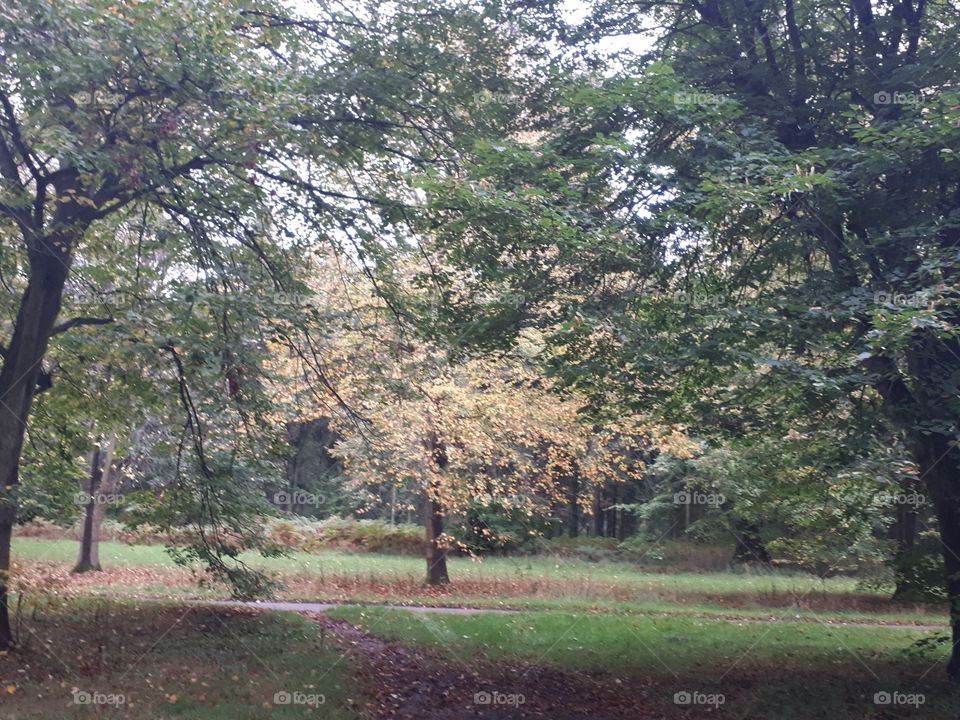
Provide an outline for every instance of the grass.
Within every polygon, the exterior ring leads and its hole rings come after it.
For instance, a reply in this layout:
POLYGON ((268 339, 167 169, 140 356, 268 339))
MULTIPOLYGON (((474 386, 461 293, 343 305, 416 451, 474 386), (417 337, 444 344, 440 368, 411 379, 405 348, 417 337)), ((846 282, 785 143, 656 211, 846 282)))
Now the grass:
MULTIPOLYGON (((464 558, 451 558, 448 562, 452 574, 466 580, 489 578, 589 579, 612 583, 630 582, 640 589, 660 588, 677 591, 708 591, 805 592, 815 590, 835 592, 854 592, 857 581, 846 577, 818 578, 812 575, 792 572, 755 570, 738 573, 723 572, 670 574, 637 570, 632 564, 617 562, 591 562, 575 559, 536 557, 509 558, 492 557, 480 561, 464 558)), ((244 560, 262 569, 292 573, 345 573, 374 576, 378 578, 422 577, 424 560, 412 557, 326 550, 316 554, 298 552, 282 558, 265 558, 255 555, 245 555, 244 560)), ((101 564, 168 565, 171 561, 162 546, 135 546, 117 542, 102 542, 100 546, 101 564)), ((50 561, 73 562, 78 546, 75 541, 18 538, 13 541, 13 556, 50 561)))
POLYGON ((27 618, 21 633, 23 648, 0 659, 0 689, 3 711, 17 718, 116 718, 206 720, 258 720, 315 717, 333 720, 353 720, 352 686, 340 653, 322 643, 315 622, 291 613, 262 613, 252 609, 188 607, 109 601, 75 600, 40 609, 35 618, 27 618), (297 699, 321 701, 318 705, 276 703, 278 693, 302 693, 297 699), (101 699, 101 703, 82 703, 86 697, 101 699))
MULTIPOLYGON (((942 607, 892 604, 882 594, 856 592, 855 579, 842 577, 823 579, 800 573, 761 571, 666 574, 643 569, 631 564, 536 557, 524 558, 450 559, 452 585, 428 589, 422 586, 422 559, 327 550, 317 554, 295 553, 283 558, 246 557, 248 563, 278 575, 287 587, 280 594, 283 598, 318 601, 504 607, 523 609, 585 610, 696 615, 831 617, 837 620, 931 624, 943 620, 942 607)), ((200 587, 185 569, 175 568, 162 547, 105 542, 101 544, 101 561, 108 572, 62 579, 67 586, 85 594, 191 597, 223 597, 224 588, 200 587)), ((14 559, 55 564, 63 572, 71 567, 76 549, 75 541, 20 538, 14 540, 14 559)))
MULTIPOLYGON (((738 623, 675 617, 654 619, 612 614, 530 613, 503 615, 440 616, 381 609, 339 608, 330 615, 360 625, 375 634, 427 649, 462 667, 465 677, 484 664, 515 665, 518 688, 503 688, 508 693, 520 689, 528 668, 545 665, 588 674, 598 682, 617 681, 649 696, 652 704, 669 707, 676 692, 720 693, 725 699, 722 718, 771 718, 796 719, 823 718, 956 717, 960 707, 954 687, 941 676, 945 647, 921 653, 911 649, 918 640, 931 637, 929 632, 909 628, 839 627, 813 623, 738 623), (875 694, 884 692, 922 696, 923 707, 888 707, 875 704, 875 694)), ((681 715, 676 707, 664 717, 701 717, 713 715, 681 715)))
POLYGON ((917 629, 838 626, 820 624, 731 622, 694 618, 638 618, 620 614, 589 614, 546 612, 527 612, 516 614, 439 615, 378 608, 341 608, 330 611, 330 615, 362 626, 379 635, 427 646, 439 646, 452 657, 473 657, 482 654, 492 659, 522 658, 530 661, 550 663, 576 670, 598 670, 614 668, 631 673, 662 672, 665 668, 699 672, 725 669, 748 655, 752 661, 785 663, 808 662, 829 663, 856 662, 855 652, 863 659, 874 659, 899 653, 932 632, 917 629))
MULTIPOLYGON (((627 563, 532 558, 450 559, 452 586, 426 589, 421 583, 422 561, 416 558, 329 551, 274 559, 248 558, 249 562, 277 574, 286 583, 285 598, 525 608, 517 614, 443 615, 354 606, 335 609, 331 615, 446 658, 437 667, 452 666, 517 683, 515 690, 533 692, 540 670, 550 670, 561 689, 569 672, 573 688, 596 686, 601 696, 615 698, 624 687, 657 718, 703 717, 704 708, 683 708, 672 703, 675 692, 721 693, 723 718, 823 718, 956 717, 960 711, 953 688, 941 678, 944 645, 916 646, 937 634, 918 627, 876 627, 881 622, 937 624, 943 619, 939 608, 896 606, 879 593, 856 593, 855 580, 779 572, 665 574, 627 563), (922 696, 923 707, 880 707, 871 700, 877 692, 898 692, 922 696), (872 625, 836 625, 834 621, 872 625)), ((375 686, 354 687, 337 646, 325 643, 313 622, 289 613, 264 613, 251 609, 56 597, 60 594, 161 595, 175 598, 223 596, 224 588, 197 588, 188 570, 175 567, 161 547, 102 542, 100 555, 107 572, 69 576, 77 545, 74 541, 19 538, 14 543, 14 558, 28 567, 53 566, 52 574, 23 597, 41 605, 37 620, 27 619, 28 657, 0 658, 0 695, 12 686, 2 705, 20 717, 90 718, 90 706, 70 705, 73 690, 125 694, 126 705, 95 707, 98 717, 251 719, 311 717, 354 719, 352 696, 365 697, 375 686), (326 696, 321 707, 274 704, 277 691, 326 696)))

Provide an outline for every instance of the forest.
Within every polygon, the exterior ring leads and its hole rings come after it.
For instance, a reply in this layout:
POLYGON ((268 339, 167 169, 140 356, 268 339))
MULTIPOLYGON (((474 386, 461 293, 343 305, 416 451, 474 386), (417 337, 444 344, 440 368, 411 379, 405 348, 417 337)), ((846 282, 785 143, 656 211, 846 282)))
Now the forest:
POLYGON ((960 715, 960 62, 960 4, 946 0, 5 0, 0 9, 0 718, 554 720, 951 718, 960 715))

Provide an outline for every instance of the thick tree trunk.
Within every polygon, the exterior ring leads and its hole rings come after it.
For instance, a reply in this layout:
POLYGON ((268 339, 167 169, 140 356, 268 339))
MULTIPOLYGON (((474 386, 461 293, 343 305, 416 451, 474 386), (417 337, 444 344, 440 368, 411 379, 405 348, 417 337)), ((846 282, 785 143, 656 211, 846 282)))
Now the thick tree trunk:
POLYGON ((446 559, 446 550, 440 539, 443 532, 443 518, 440 504, 428 495, 424 504, 426 536, 426 561, 427 565, 425 583, 429 585, 445 584, 449 583, 446 559))
POLYGON ((952 641, 952 653, 946 670, 951 679, 960 680, 960 452, 950 437, 935 434, 927 436, 919 436, 915 441, 915 459, 932 499, 937 515, 946 575, 946 587, 950 609, 950 618, 952 641))
MULTIPOLYGON (((4 354, 3 368, 0 372, 0 424, 0 513, 0 650, 11 647, 14 641, 9 614, 10 545, 16 513, 16 491, 19 479, 19 465, 27 422, 44 356, 60 309, 62 291, 69 270, 70 250, 79 231, 74 228, 29 241, 30 278, 22 298, 10 343, 4 354)), ((60 223, 65 222, 64 217, 57 217, 60 223)))

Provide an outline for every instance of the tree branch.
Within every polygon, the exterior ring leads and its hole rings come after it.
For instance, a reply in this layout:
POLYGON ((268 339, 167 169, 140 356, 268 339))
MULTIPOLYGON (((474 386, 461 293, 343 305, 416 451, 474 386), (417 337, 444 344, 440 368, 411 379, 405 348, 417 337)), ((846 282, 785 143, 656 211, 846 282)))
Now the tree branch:
POLYGON ((114 322, 114 318, 76 317, 55 326, 52 330, 52 335, 60 334, 74 327, 85 325, 104 325, 114 322))

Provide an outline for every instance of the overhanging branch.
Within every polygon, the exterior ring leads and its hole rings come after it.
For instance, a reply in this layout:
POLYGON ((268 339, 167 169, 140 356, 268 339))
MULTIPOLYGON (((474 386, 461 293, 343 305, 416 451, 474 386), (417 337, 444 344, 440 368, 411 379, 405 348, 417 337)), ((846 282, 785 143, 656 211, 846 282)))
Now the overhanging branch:
POLYGON ((52 335, 60 334, 74 327, 85 325, 104 325, 113 322, 115 318, 76 317, 56 325, 52 330, 52 335))

